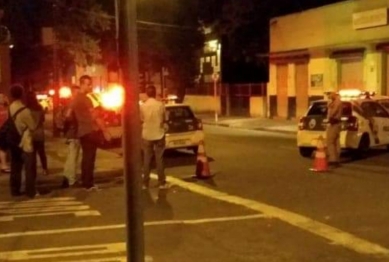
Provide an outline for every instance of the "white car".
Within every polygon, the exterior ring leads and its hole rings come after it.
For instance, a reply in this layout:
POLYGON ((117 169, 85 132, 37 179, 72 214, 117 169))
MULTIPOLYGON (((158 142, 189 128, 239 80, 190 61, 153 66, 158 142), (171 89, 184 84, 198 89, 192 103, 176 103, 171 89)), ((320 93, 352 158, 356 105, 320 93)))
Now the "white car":
MULTIPOLYGON (((190 106, 183 104, 169 103, 165 105, 166 115, 166 122, 165 126, 166 134, 165 138, 167 150, 172 149, 189 149, 196 153, 197 152, 200 141, 204 140, 205 135, 204 134, 202 121, 196 117, 190 107, 190 106)), ((116 140, 121 139, 123 132, 121 122, 121 115, 120 111, 109 110, 109 106, 105 106, 105 110, 104 118, 107 126, 111 134, 116 140)))
MULTIPOLYGON (((352 150, 358 153, 367 151, 369 148, 386 145, 389 150, 389 111, 385 110, 383 106, 374 99, 364 96, 352 97, 341 97, 343 108, 341 121, 342 129, 340 136, 341 149, 352 150)), ((327 117, 327 100, 319 100, 312 103, 305 116, 300 119, 297 137, 297 143, 300 153, 303 157, 310 157, 315 149, 317 144, 318 139, 321 135, 325 139, 326 135, 327 117)))
POLYGON ((377 97, 372 98, 379 103, 389 111, 389 96, 379 96, 377 97))

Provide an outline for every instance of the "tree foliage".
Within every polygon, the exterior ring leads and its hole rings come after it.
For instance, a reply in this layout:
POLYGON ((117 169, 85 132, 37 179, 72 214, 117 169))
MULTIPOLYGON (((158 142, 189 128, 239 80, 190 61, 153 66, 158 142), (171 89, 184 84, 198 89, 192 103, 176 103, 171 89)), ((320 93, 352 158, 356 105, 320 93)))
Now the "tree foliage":
POLYGON ((193 85, 195 77, 198 72, 198 56, 203 44, 203 33, 199 30, 198 13, 198 2, 194 1, 178 0, 174 1, 168 0, 149 0, 147 1, 139 1, 138 8, 138 36, 140 59, 140 69, 150 71, 159 72, 162 67, 167 67, 169 71, 169 78, 180 86, 179 90, 183 91, 186 88, 193 85))
POLYGON ((110 28, 112 20, 107 13, 103 11, 101 6, 94 0, 53 0, 55 30, 58 42, 58 46, 61 51, 62 57, 65 61, 74 61, 74 63, 80 66, 85 66, 101 60, 101 52, 100 41, 102 34, 110 28))
POLYGON ((8 26, 11 32, 13 41, 15 47, 12 51, 12 70, 14 80, 24 82, 29 81, 38 83, 42 86, 47 84, 48 80, 52 77, 53 67, 53 46, 43 46, 41 28, 54 26, 59 60, 58 67, 64 71, 72 65, 76 64, 82 66, 88 65, 101 59, 101 53, 100 40, 102 33, 110 27, 111 21, 106 12, 105 13, 97 0, 21 0, 3 0, 2 4, 5 11, 4 23, 8 26))

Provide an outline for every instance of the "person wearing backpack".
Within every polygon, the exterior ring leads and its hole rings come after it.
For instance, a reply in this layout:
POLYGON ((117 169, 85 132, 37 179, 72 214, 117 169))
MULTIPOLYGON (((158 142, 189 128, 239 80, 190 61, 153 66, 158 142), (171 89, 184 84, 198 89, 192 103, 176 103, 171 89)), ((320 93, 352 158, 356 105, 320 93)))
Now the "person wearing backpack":
POLYGON ((30 109, 32 116, 37 124, 37 126, 32 135, 33 144, 35 156, 39 156, 41 164, 43 171, 43 175, 48 175, 47 158, 45 148, 45 136, 44 132, 45 112, 44 108, 40 104, 37 99, 35 92, 28 92, 26 99, 26 106, 30 109))
POLYGON ((25 141, 29 142, 29 139, 24 139, 28 133, 33 133, 36 128, 37 124, 34 120, 30 110, 25 105, 22 101, 24 94, 24 88, 20 85, 13 85, 10 89, 11 101, 12 101, 9 107, 9 116, 7 124, 8 128, 6 133, 7 145, 11 154, 11 163, 10 184, 11 196, 18 196, 22 195, 21 189, 22 179, 22 172, 23 166, 25 171, 25 193, 29 198, 34 198, 37 194, 35 186, 36 176, 36 159, 33 150, 30 150, 30 146, 21 145, 25 141))

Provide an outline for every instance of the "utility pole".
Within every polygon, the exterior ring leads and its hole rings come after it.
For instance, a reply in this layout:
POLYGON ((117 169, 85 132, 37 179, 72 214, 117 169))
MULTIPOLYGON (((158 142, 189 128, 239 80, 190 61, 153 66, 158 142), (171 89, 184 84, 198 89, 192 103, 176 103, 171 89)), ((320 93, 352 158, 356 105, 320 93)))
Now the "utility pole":
POLYGON ((123 85, 125 89, 125 100, 123 114, 123 129, 124 171, 126 195, 127 257, 127 262, 144 262, 145 257, 144 252, 144 241, 143 212, 141 203, 141 135, 139 109, 138 60, 137 27, 136 0, 119 0, 119 54, 122 73, 123 85))
POLYGON ((59 99, 59 80, 58 59, 58 43, 56 29, 57 25, 58 7, 57 3, 58 2, 54 1, 52 6, 53 10, 53 33, 53 47, 52 45, 53 51, 53 84, 54 94, 52 98, 53 104, 53 136, 57 138, 60 134, 60 132, 56 124, 55 117, 59 111, 60 110, 59 99))
POLYGON ((218 73, 214 73, 212 76, 214 85, 213 84, 214 94, 214 118, 215 122, 218 122, 218 104, 217 93, 218 95, 217 89, 218 85, 217 87, 219 76, 219 74, 218 73))

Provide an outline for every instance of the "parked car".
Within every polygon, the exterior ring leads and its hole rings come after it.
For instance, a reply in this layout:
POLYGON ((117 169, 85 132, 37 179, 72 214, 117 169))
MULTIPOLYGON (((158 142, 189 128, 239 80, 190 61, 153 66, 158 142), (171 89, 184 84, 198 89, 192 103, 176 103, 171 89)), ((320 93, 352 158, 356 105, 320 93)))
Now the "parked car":
POLYGON ((376 100, 379 103, 389 111, 389 96, 376 96, 372 99, 376 100))
MULTIPOLYGON (((354 92, 349 92, 355 95, 349 95, 346 91, 341 93, 342 108, 342 116, 341 120, 342 130, 340 136, 340 140, 341 148, 347 150, 351 150, 357 153, 364 152, 373 147, 386 145, 389 150, 389 113, 380 102, 363 92, 358 95, 354 92)), ((305 116, 301 118, 298 125, 297 144, 301 156, 306 157, 310 157, 315 149, 317 141, 320 136, 326 137, 327 115, 327 110, 328 100, 319 100, 313 102, 309 108, 305 116)))
MULTIPOLYGON (((201 120, 196 117, 189 105, 174 102, 174 96, 165 101, 166 124, 165 125, 166 135, 165 137, 167 150, 174 149, 187 149, 191 150, 195 153, 197 153, 199 142, 204 139, 203 125, 201 120)), ((115 99, 102 99, 103 114, 106 125, 112 136, 116 140, 121 140, 122 134, 123 134, 121 114, 121 109, 114 106, 108 101, 118 101, 115 99)), ((113 143, 116 145, 119 143, 113 143)))

